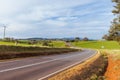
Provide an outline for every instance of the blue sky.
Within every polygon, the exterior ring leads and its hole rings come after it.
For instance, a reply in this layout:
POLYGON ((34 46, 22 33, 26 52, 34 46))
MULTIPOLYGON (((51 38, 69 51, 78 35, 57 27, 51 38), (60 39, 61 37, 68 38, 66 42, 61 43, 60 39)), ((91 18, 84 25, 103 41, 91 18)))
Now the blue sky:
POLYGON ((113 15, 111 12, 113 8, 113 2, 112 4, 111 0, 0 0, 0 38, 4 37, 3 36, 3 25, 4 23, 7 27, 6 34, 7 37, 22 38, 34 37, 53 38, 73 37, 87 37, 93 39, 101 39, 102 36, 107 33, 111 24, 110 23, 112 20, 114 16, 113 15))

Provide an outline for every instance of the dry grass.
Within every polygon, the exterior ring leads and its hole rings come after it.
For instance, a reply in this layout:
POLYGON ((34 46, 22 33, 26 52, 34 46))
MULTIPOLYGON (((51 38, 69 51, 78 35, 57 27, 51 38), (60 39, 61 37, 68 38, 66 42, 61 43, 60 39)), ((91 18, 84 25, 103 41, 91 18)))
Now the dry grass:
POLYGON ((78 51, 77 49, 63 48, 47 48, 43 47, 45 48, 41 47, 29 47, 15 46, 2 46, 1 44, 0 49, 0 60, 5 59, 19 58, 28 57, 38 56, 43 55, 47 55, 58 54, 71 52, 78 51))
POLYGON ((108 54, 108 66, 107 70, 105 74, 106 78, 106 80, 120 80, 120 50, 106 50, 103 52, 108 54))
POLYGON ((98 79, 97 75, 99 75, 103 72, 103 68, 105 68, 105 66, 104 61, 101 60, 104 60, 100 53, 96 55, 92 58, 86 61, 85 62, 78 65, 62 72, 48 79, 49 80, 96 80, 97 77, 98 79))

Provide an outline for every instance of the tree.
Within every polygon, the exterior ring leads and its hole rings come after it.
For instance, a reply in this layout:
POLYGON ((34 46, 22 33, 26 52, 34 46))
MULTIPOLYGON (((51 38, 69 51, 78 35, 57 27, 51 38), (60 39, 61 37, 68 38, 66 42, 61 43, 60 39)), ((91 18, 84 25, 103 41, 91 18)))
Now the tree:
POLYGON ((89 40, 86 36, 85 38, 84 36, 83 41, 88 41, 89 40))
POLYGON ((49 43, 46 41, 44 41, 42 45, 45 46, 49 46, 49 43))
POLYGON ((110 36, 106 35, 105 35, 101 38, 109 41, 113 40, 110 36))
POLYGON ((77 42, 81 40, 80 39, 79 37, 75 37, 75 41, 77 42))
POLYGON ((119 36, 120 28, 120 0, 113 0, 111 1, 115 3, 114 9, 115 8, 112 12, 115 16, 115 17, 112 22, 112 24, 110 28, 108 36, 104 36, 105 38, 111 40, 115 40, 120 42, 120 34, 119 36), (106 38, 106 37, 107 37, 108 38, 106 38))

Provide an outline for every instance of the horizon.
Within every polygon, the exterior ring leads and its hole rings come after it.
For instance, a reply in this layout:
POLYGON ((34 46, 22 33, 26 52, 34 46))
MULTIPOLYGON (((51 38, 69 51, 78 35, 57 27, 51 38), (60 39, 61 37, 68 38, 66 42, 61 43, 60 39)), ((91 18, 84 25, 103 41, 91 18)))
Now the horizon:
MULTIPOLYGON (((22 39, 20 40, 24 39, 22 40, 27 39, 25 40, 30 39, 75 39, 77 37, 62 37, 56 38, 58 37, 51 38, 39 37, 32 37, 20 38, 9 37, 5 37, 5 38, 18 39, 22 39)), ((90 40, 104 40, 102 39, 94 39, 86 37, 89 39, 90 40)), ((85 38, 85 37, 79 37, 80 39, 81 40, 85 38)), ((4 38, 0 38, 2 40, 4 38)))

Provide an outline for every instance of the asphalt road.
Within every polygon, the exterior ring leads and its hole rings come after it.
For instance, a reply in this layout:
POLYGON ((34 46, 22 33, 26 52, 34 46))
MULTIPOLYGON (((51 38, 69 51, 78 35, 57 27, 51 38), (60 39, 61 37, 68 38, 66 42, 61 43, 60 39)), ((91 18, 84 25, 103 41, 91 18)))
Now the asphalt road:
POLYGON ((0 80, 43 80, 61 71, 71 67, 86 60, 91 57, 95 55, 96 53, 96 51, 92 50, 84 50, 80 52, 76 52, 67 54, 56 55, 44 56, 39 57, 29 58, 18 60, 9 61, 5 62, 0 62, 0 80))

